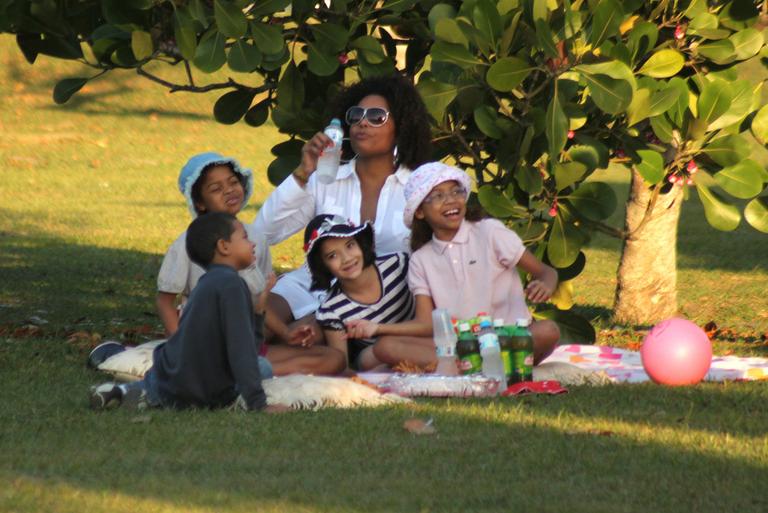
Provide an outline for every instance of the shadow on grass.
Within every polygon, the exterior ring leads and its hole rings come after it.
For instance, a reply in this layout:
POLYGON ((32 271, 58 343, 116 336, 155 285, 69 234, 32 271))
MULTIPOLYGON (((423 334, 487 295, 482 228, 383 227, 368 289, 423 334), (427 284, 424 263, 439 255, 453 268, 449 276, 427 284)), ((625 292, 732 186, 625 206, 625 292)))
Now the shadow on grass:
POLYGON ((0 311, 0 323, 20 323, 34 315, 49 321, 51 330, 75 324, 95 326, 102 330, 118 322, 155 322, 153 302, 156 276, 162 256, 136 251, 103 248, 66 242, 49 236, 24 237, 4 232, 0 237, 0 273, 4 277, 0 282, 0 301, 5 305, 0 311))
POLYGON ((200 411, 154 411, 142 417, 122 411, 97 414, 86 411, 84 394, 89 377, 81 365, 69 366, 67 350, 39 340, 19 349, 0 342, 0 355, 11 370, 0 378, 6 397, 0 434, 6 448, 0 466, 2 481, 15 483, 3 496, 17 506, 29 498, 40 511, 50 504, 58 511, 76 511, 86 503, 88 511, 191 511, 361 511, 373 513, 399 511, 764 511, 768 504, 764 489, 764 443, 766 388, 757 384, 670 389, 652 386, 577 388, 565 396, 478 400, 418 401, 414 406, 369 410, 302 412, 279 416, 200 411), (435 418, 438 436, 416 437, 401 430, 404 419, 414 416, 435 418))
MULTIPOLYGON (((677 248, 678 258, 678 269, 698 269, 711 270, 716 269, 732 271, 752 271, 756 269, 768 270, 768 263, 765 258, 768 253, 768 236, 754 229, 743 219, 736 230, 730 232, 718 231, 706 222, 703 207, 692 190, 691 197, 684 203, 678 228, 677 248)), ((621 240, 604 235, 598 234, 588 243, 590 248, 605 250, 617 253, 617 259, 622 245, 621 240)), ((621 213, 613 216, 609 224, 617 228, 623 228, 623 202, 627 196, 617 192, 621 213)), ((627 188, 623 185, 611 184, 615 190, 624 192, 627 188)))

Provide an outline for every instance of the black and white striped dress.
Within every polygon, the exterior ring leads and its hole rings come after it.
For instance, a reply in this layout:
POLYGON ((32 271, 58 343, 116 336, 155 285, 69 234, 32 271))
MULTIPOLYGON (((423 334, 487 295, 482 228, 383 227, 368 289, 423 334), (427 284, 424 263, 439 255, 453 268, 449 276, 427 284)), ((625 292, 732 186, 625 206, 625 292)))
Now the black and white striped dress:
MULTIPOLYGON (((362 319, 381 324, 391 324, 413 319, 415 314, 415 301, 407 285, 408 255, 404 253, 394 253, 376 257, 375 261, 382 287, 382 296, 378 301, 372 304, 359 303, 348 297, 342 290, 338 282, 332 287, 327 298, 316 312, 316 318, 322 329, 345 331, 345 321, 362 319)), ((366 345, 371 345, 376 341, 376 337, 359 341, 366 345)))

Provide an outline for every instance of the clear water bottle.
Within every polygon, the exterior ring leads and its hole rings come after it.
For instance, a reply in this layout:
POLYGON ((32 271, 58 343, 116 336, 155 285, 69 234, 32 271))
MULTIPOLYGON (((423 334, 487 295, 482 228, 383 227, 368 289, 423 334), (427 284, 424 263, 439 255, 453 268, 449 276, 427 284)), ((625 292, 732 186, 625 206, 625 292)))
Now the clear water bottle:
POLYGON ((495 380, 499 382, 499 391, 505 389, 506 379, 503 362, 501 356, 499 341, 498 337, 494 330, 489 316, 480 316, 480 330, 478 334, 478 338, 482 360, 482 373, 487 377, 495 380))
POLYGON ((330 121, 329 126, 325 128, 324 133, 333 141, 333 145, 325 148, 317 163, 316 175, 316 179, 323 184, 329 184, 336 180, 337 173, 340 161, 344 133, 339 119, 335 118, 330 121))
POLYGON ((454 330, 448 310, 444 309, 436 309, 432 311, 433 333, 433 337, 435 345, 438 362, 435 373, 441 375, 453 376, 458 375, 458 369, 456 363, 456 350, 457 336, 454 330))

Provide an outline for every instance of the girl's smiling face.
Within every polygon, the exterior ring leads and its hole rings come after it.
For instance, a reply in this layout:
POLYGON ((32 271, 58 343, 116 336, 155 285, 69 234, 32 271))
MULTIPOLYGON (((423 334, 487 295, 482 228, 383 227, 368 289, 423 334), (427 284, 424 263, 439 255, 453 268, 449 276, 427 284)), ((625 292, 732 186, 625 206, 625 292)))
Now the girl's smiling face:
POLYGON ((430 226, 438 239, 452 239, 465 217, 466 213, 466 192, 457 181, 450 180, 439 184, 430 191, 414 214, 414 218, 425 220, 430 226))
POLYGON ((346 280, 353 280, 361 275, 364 265, 364 256, 362 250, 354 237, 329 237, 321 241, 320 253, 322 261, 332 275, 341 281, 346 280))
POLYGON ((195 206, 199 213, 212 212, 222 212, 237 215, 241 209, 245 193, 242 183, 236 173, 227 165, 216 165, 206 170, 201 180, 199 199, 195 201, 195 206))

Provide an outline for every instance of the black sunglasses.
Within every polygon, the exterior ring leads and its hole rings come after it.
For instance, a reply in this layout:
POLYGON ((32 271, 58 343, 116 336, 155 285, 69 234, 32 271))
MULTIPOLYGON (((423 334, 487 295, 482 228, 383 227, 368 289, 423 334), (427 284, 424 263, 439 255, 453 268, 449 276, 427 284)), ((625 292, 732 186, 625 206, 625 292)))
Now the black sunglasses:
POLYGON ((372 127, 380 127, 386 123, 390 114, 387 110, 378 107, 366 108, 355 106, 351 106, 346 112, 345 119, 348 125, 355 125, 366 119, 372 127))

